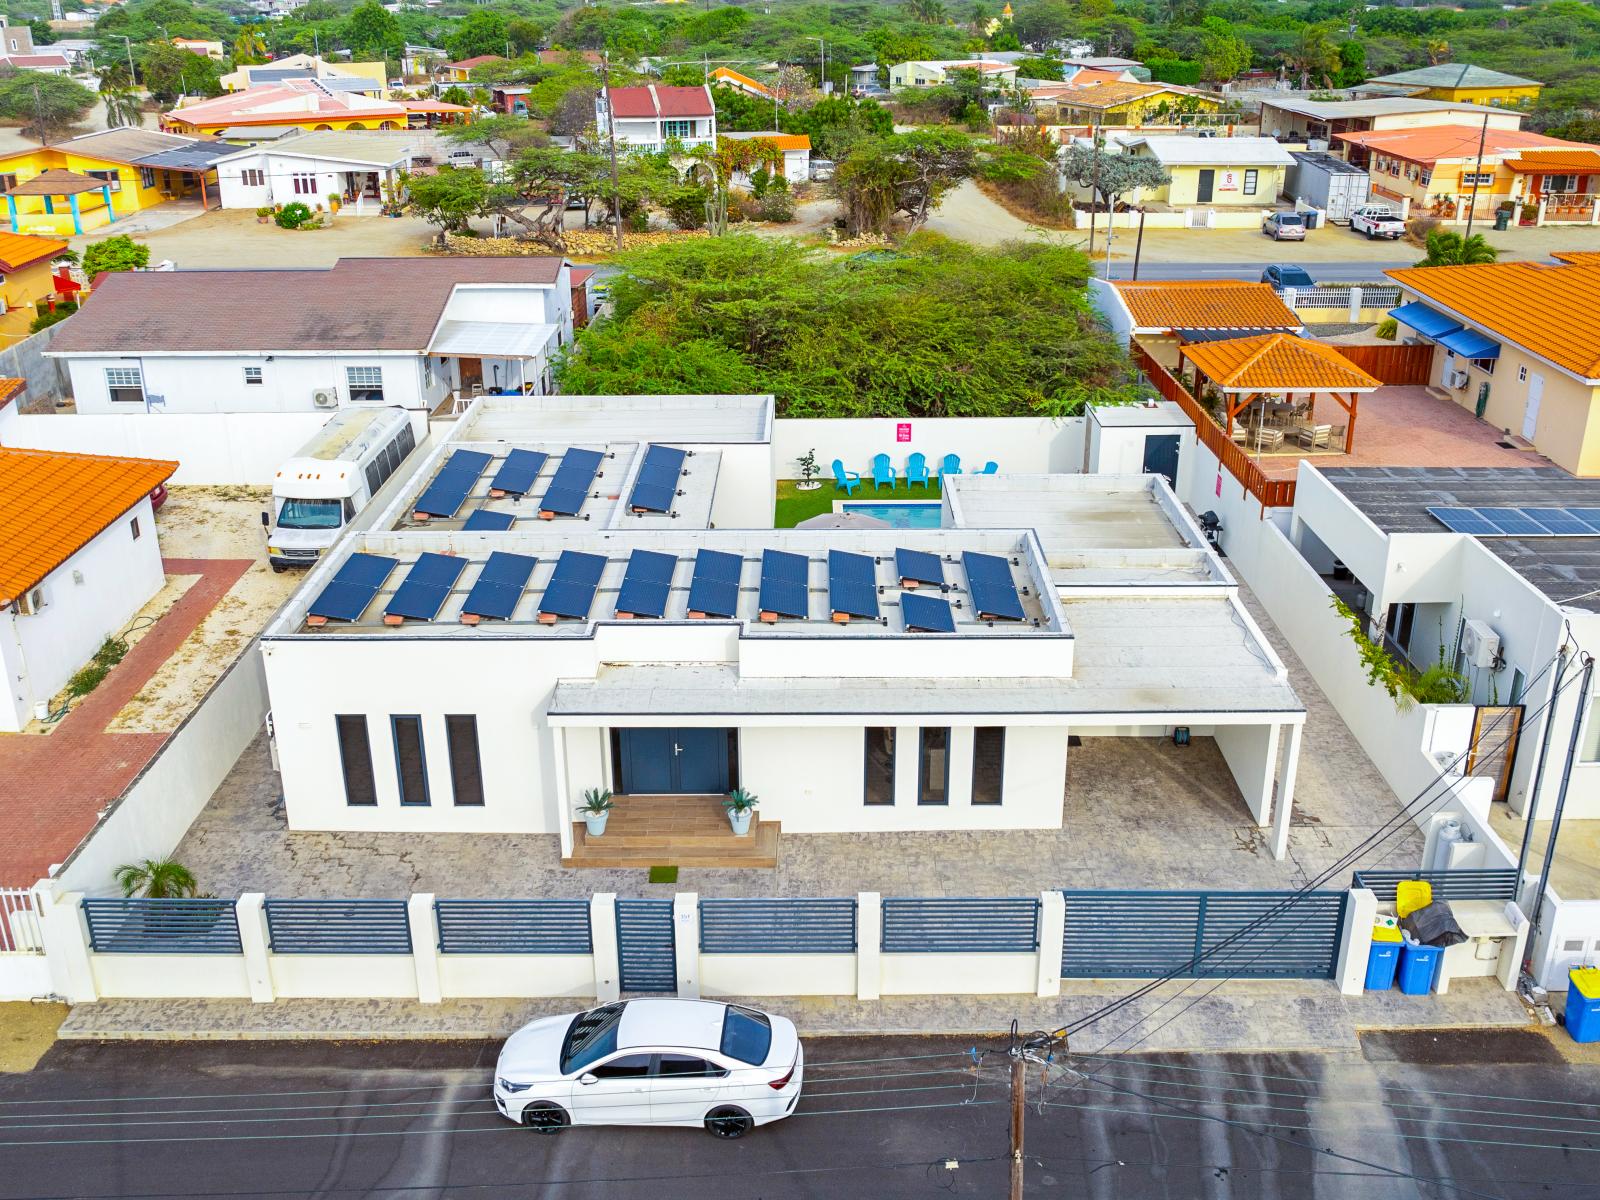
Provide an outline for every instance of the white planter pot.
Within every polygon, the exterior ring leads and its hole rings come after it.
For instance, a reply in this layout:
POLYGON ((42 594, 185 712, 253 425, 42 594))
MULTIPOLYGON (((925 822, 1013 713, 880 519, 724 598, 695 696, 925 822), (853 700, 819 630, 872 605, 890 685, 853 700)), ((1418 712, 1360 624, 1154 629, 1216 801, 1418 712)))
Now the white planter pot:
POLYGON ((819 481, 803 481, 797 484, 796 490, 804 492, 819 490, 822 485, 819 481))
POLYGON ((728 816, 733 833, 738 836, 748 836, 755 810, 746 810, 742 812, 729 811, 728 816))
POLYGON ((604 833, 610 810, 598 813, 584 813, 583 817, 586 827, 587 834, 592 837, 599 837, 604 833))

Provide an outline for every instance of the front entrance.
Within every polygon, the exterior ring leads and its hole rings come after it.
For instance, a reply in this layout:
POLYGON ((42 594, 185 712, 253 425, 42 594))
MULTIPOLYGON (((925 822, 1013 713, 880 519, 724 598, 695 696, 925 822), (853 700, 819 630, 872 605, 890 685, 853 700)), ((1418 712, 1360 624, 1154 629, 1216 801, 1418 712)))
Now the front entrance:
POLYGON ((1209 203, 1214 199, 1215 169, 1202 169, 1198 171, 1197 194, 1196 198, 1198 203, 1209 203))
POLYGON ((1145 436, 1142 472, 1148 474, 1162 475, 1172 487, 1176 488, 1176 476, 1179 460, 1180 434, 1153 434, 1145 436))
POLYGON ((623 794, 666 794, 719 795, 738 786, 737 733, 731 728, 624 728, 611 731, 614 790, 623 794))
POLYGON ((1531 372, 1528 378, 1528 386, 1526 403, 1522 427, 1522 437, 1529 442, 1535 442, 1544 385, 1544 376, 1531 372))
POLYGON ((459 358, 457 362, 459 375, 459 391, 464 394, 469 393, 474 385, 481 387, 483 380, 482 360, 478 358, 459 358))

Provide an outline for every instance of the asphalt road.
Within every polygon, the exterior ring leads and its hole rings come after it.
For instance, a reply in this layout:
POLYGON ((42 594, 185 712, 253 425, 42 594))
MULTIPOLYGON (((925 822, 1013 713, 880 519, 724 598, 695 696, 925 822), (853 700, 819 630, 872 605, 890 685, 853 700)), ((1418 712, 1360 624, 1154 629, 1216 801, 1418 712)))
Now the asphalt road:
MULTIPOLYGON (((1297 263, 1293 247, 1280 247, 1255 261, 1226 263, 1204 262, 1140 262, 1138 278, 1143 279, 1197 280, 1220 279, 1259 279, 1261 271, 1269 262, 1297 263)), ((1301 263, 1317 282, 1340 283, 1383 282, 1385 270, 1415 265, 1414 256, 1408 259, 1391 261, 1334 261, 1301 263)), ((1128 280, 1134 276, 1132 261, 1113 258, 1111 265, 1111 278, 1128 280)), ((1104 274, 1104 259, 1096 256, 1096 274, 1104 274)))
MULTIPOLYGON (((990 1054, 975 1068, 966 1042, 947 1039, 832 1039, 809 1041, 807 1086, 797 1115, 733 1143, 681 1129, 574 1130, 543 1138, 503 1122, 487 1097, 495 1044, 59 1043, 31 1074, 0 1076, 0 1197, 518 1197, 721 1200, 725 1198, 1004 1196, 1007 1174, 1007 1073, 1003 1055, 990 1054)), ((1340 1200, 1455 1197, 1595 1196, 1600 1189, 1600 1071, 1568 1064, 1540 1034, 1386 1035, 1347 1060, 1305 1055, 1145 1055, 1075 1060, 1094 1079, 1053 1069, 1047 1087, 1033 1069, 1026 1129, 1027 1195, 1099 1199, 1336 1197, 1340 1200)))

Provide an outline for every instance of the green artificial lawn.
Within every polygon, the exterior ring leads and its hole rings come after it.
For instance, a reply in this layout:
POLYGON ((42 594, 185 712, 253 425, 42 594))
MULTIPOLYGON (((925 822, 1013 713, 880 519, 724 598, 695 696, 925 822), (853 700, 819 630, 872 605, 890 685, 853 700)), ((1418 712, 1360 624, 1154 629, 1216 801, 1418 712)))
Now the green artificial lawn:
POLYGON ((670 884, 678 882, 679 868, 675 866, 654 866, 649 869, 648 882, 654 884, 670 884))
POLYGON ((776 528, 790 528, 811 517, 833 512, 834 502, 846 500, 862 502, 919 500, 938 501, 942 497, 938 479, 931 479, 927 486, 907 487, 902 478, 894 488, 873 489, 870 479, 866 479, 849 497, 830 480, 825 480, 817 491, 800 492, 796 490, 799 480, 781 480, 777 481, 774 522, 776 528))

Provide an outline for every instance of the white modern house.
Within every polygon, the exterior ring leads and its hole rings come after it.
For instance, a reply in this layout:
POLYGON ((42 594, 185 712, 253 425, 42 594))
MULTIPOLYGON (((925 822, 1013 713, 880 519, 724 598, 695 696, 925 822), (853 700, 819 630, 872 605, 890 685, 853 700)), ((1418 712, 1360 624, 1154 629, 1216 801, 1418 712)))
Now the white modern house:
POLYGON ((117 273, 104 279, 91 300, 58 332, 49 352, 67 367, 79 413, 303 413, 355 404, 378 404, 433 411, 453 395, 499 392, 548 393, 552 356, 573 339, 570 269, 558 256, 436 259, 342 259, 330 269, 255 269, 117 273))
MULTIPOLYGON (((1214 740, 1276 855, 1285 853, 1304 711, 1272 649, 1241 604, 1232 577, 1158 475, 953 476, 925 528, 774 530, 771 397, 485 397, 475 402, 370 531, 350 538, 322 561, 264 632, 262 645, 288 822, 291 829, 558 833, 565 861, 615 863, 604 837, 591 840, 571 812, 587 788, 616 792, 618 820, 662 806, 689 824, 720 819, 719 795, 740 786, 761 796, 758 846, 773 848, 779 833, 1060 828, 1073 739, 1085 735, 1214 740)), ((1114 465, 1145 445, 1150 430, 1128 420, 1101 424, 1095 457, 1114 465)), ((1160 437, 1172 416, 1159 405, 1149 414, 1160 437)))
POLYGON ((117 633, 163 585, 164 575, 149 494, 174 473, 177 463, 0 447, 0 617, 0 666, 5 682, 4 703, 0 703, 0 732, 17 732, 34 719, 108 637, 117 633))
POLYGON ((263 142, 215 160, 222 208, 250 209, 301 202, 314 210, 329 208, 337 201, 341 215, 380 215, 386 196, 398 194, 402 173, 409 171, 418 152, 416 136, 406 131, 335 131, 296 132, 275 140, 263 142))
POLYGON ((717 134, 715 106, 709 85, 696 86, 643 85, 608 89, 610 113, 618 146, 658 153, 673 138, 687 149, 702 145, 715 145, 717 134))
MULTIPOLYGON (((723 138, 735 140, 764 140, 772 142, 781 155, 781 173, 790 184, 808 182, 810 175, 811 141, 808 134, 792 134, 775 131, 742 131, 722 133, 723 138)), ((734 175, 735 186, 749 187, 748 175, 741 173, 734 175)))

